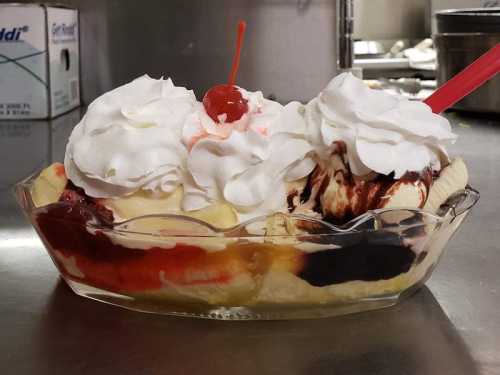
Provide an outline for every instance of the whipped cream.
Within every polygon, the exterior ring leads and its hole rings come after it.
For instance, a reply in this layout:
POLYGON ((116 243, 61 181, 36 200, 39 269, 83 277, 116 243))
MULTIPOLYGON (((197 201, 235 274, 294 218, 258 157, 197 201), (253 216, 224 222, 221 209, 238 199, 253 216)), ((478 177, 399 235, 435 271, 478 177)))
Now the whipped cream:
POLYGON ((194 111, 197 103, 193 92, 182 87, 176 87, 170 79, 153 79, 146 75, 103 95, 91 103, 86 114, 72 132, 66 149, 65 162, 66 173, 75 185, 82 187, 89 196, 102 198, 123 196, 141 189, 168 192, 172 192, 183 180, 187 150, 181 142, 182 128, 188 115, 194 111))
POLYGON ((306 112, 308 138, 315 147, 319 157, 323 159, 328 159, 335 147, 335 142, 342 141, 346 144, 348 162, 352 173, 358 176, 364 176, 372 172, 387 175, 394 172, 394 178, 400 178, 408 171, 420 171, 429 166, 436 170, 441 168, 440 160, 442 155, 446 155, 444 146, 454 142, 457 136, 451 132, 450 124, 444 117, 434 114, 426 104, 391 95, 384 92, 370 89, 359 79, 348 73, 344 73, 334 78, 322 92, 307 105, 306 112))
POLYGON ((280 211, 286 211, 286 183, 307 176, 315 166, 312 156, 314 147, 306 140, 306 124, 301 112, 301 103, 293 102, 283 107, 279 103, 264 99, 262 92, 250 92, 240 89, 244 98, 248 101, 249 111, 239 120, 232 123, 215 123, 207 114, 203 106, 199 104, 195 113, 188 116, 183 131, 183 142, 190 150, 187 161, 187 168, 189 175, 184 184, 185 195, 183 205, 184 210, 196 210, 207 206, 216 201, 224 200, 232 204, 237 210, 241 220, 280 211))

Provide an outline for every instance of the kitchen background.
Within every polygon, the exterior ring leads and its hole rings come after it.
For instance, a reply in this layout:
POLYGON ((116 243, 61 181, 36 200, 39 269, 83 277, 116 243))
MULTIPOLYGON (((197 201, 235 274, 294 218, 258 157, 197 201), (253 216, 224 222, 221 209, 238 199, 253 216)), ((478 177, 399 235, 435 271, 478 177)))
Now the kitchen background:
MULTIPOLYGON (((22 214, 12 192, 15 183, 64 156, 67 139, 84 112, 83 107, 51 120, 0 120, 0 331, 0 374, 149 374, 156 373, 183 374, 203 369, 204 373, 273 374, 426 374, 485 375, 500 374, 499 253, 498 193, 500 144, 498 113, 485 116, 456 112, 447 114, 460 140, 449 151, 462 156, 469 166, 471 184, 481 192, 481 200, 461 232, 455 236, 435 275, 421 292, 394 309, 329 320, 228 325, 134 314, 75 297, 60 279, 36 234, 22 214)), ((143 74, 172 76, 176 84, 192 87, 200 98, 208 87, 227 79, 234 47, 235 26, 239 17, 249 21, 238 84, 252 90, 257 89, 282 101, 312 98, 338 70, 337 2, 331 0, 58 0, 49 2, 78 8, 80 12, 81 92, 84 106, 102 93, 143 74)), ((400 81, 401 77, 435 82, 436 71, 411 68, 405 58, 385 57, 400 39, 405 49, 431 36, 438 28, 433 14, 436 10, 463 7, 499 7, 500 1, 486 0, 354 0, 353 39, 372 43, 359 44, 354 66, 364 66, 364 76, 372 85, 402 82, 412 90, 411 81, 400 81)), ((500 112, 498 76, 484 87, 484 95, 475 98, 500 112)), ((462 55, 450 55, 451 59, 464 65, 467 53, 487 40, 480 35, 471 42, 458 41, 462 55)))
MULTIPOLYGON (((260 89, 267 95, 284 102, 293 99, 306 100, 314 96, 337 71, 337 42, 336 23, 337 5, 335 0, 169 0, 57 0, 46 2, 66 5, 80 9, 81 79, 83 104, 87 104, 97 96, 144 73, 157 77, 162 75, 171 76, 176 84, 192 87, 199 97, 212 85, 226 80, 231 64, 235 26, 238 19, 243 18, 249 23, 239 76, 239 84, 251 90, 260 89)), ((497 7, 500 1, 488 0, 354 0, 354 38, 358 40, 377 41, 386 54, 397 40, 403 40, 408 47, 431 35, 436 28, 432 15, 436 10, 459 7, 497 7)), ((394 76, 394 68, 379 69, 380 64, 369 68, 365 68, 365 78, 376 78, 383 75, 394 76)), ((427 76, 406 70, 407 63, 397 67, 397 76, 427 76)))

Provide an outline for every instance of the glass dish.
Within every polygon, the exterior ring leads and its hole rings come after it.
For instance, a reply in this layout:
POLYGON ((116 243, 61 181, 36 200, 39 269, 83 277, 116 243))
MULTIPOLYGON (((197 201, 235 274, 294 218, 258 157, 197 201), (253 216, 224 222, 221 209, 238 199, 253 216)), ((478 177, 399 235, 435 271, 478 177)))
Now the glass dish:
POLYGON ((16 185, 16 195, 19 203, 39 235, 62 277, 77 295, 138 311, 223 320, 292 319, 323 317, 370 310, 393 305, 419 288, 429 277, 442 254, 445 246, 479 198, 479 193, 470 188, 454 193, 436 215, 416 209, 384 209, 367 212, 343 226, 335 226, 314 218, 297 215, 277 214, 252 220, 229 229, 219 229, 196 219, 177 215, 148 215, 110 225, 102 224, 89 209, 66 202, 58 202, 38 209, 34 205, 30 194, 35 175, 16 185))

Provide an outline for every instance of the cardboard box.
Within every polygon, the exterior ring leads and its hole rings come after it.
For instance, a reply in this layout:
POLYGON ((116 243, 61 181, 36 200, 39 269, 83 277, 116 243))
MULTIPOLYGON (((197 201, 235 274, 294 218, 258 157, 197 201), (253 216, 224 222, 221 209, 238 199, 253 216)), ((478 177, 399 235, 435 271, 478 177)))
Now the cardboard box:
POLYGON ((79 35, 77 10, 63 7, 35 4, 0 4, 0 119, 36 119, 53 118, 80 105, 79 80, 79 35))

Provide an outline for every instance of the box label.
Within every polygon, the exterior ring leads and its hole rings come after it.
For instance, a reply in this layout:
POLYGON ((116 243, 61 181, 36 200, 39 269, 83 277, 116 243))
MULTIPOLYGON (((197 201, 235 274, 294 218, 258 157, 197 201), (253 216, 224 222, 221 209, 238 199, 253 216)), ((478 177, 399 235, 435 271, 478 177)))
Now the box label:
POLYGON ((48 116, 48 87, 47 64, 47 53, 45 39, 45 17, 43 8, 39 6, 13 6, 0 8, 0 118, 7 119, 30 118, 43 118, 48 116))
POLYGON ((78 11, 71 9, 34 5, 0 5, 0 119, 37 119, 54 117, 80 105, 79 75, 78 11))
POLYGON ((51 110, 54 117, 80 105, 79 84, 79 60, 78 29, 78 14, 75 10, 71 10, 62 8, 47 8, 47 22, 49 33, 49 47, 48 45, 51 94, 51 110))

